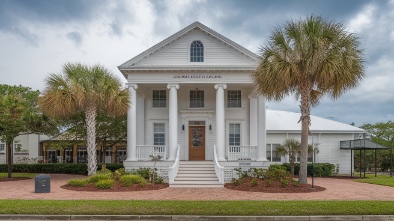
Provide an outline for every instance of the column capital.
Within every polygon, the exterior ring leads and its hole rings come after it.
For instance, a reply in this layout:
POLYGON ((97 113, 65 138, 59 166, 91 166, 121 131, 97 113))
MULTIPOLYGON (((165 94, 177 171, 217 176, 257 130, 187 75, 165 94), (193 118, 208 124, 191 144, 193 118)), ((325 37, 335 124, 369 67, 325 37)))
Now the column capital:
POLYGON ((227 85, 225 84, 215 84, 214 88, 217 89, 220 87, 222 87, 224 89, 228 88, 227 87, 227 85))
POLYGON ((134 83, 126 83, 126 85, 129 89, 130 88, 138 89, 138 85, 134 83))
POLYGON ((171 89, 169 88, 174 87, 177 89, 179 89, 179 84, 175 83, 170 83, 167 85, 167 89, 171 89))
POLYGON ((250 99, 256 98, 259 96, 255 93, 252 93, 248 95, 249 100, 250 99))

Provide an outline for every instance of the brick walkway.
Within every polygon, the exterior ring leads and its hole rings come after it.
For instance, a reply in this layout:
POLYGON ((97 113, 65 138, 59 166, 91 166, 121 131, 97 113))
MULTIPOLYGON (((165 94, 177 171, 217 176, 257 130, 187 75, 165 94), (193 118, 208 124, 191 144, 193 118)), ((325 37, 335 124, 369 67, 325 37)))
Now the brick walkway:
POLYGON ((169 188, 151 191, 129 192, 80 192, 62 189, 60 186, 66 184, 68 179, 83 176, 56 174, 51 174, 51 193, 34 193, 34 179, 17 181, 5 182, 0 182, 0 199, 50 199, 57 200, 86 199, 97 200, 101 199, 112 200, 394 200, 394 187, 381 186, 355 182, 351 180, 342 179, 320 178, 315 178, 315 185, 326 187, 326 191, 311 193, 266 193, 246 192, 230 190, 223 188, 169 188))

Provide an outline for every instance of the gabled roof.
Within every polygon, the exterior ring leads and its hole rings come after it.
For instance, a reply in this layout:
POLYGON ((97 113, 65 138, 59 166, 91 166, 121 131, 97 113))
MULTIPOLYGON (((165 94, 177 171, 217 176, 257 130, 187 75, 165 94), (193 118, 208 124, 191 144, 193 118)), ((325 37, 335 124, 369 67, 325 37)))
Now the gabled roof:
POLYGON ((211 36, 249 58, 257 64, 259 56, 240 45, 222 35, 202 24, 196 21, 190 25, 181 30, 162 41, 145 51, 119 66, 118 65, 119 70, 128 70, 135 69, 136 64, 157 52, 195 29, 198 29, 210 36, 211 36))
MULTIPOLYGON (((281 132, 301 132, 301 123, 298 123, 300 117, 300 113, 266 109, 266 129, 268 133, 281 132)), ((347 124, 323 118, 311 115, 311 120, 310 131, 313 133, 319 132, 336 133, 366 133, 366 131, 360 128, 347 124)))

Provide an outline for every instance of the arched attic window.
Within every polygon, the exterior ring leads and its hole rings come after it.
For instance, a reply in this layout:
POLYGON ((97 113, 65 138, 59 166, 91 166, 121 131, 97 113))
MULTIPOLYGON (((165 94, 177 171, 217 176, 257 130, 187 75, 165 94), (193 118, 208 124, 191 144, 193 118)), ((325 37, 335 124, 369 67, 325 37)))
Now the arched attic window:
POLYGON ((191 43, 190 50, 190 62, 204 62, 204 47, 201 41, 194 41, 191 43))

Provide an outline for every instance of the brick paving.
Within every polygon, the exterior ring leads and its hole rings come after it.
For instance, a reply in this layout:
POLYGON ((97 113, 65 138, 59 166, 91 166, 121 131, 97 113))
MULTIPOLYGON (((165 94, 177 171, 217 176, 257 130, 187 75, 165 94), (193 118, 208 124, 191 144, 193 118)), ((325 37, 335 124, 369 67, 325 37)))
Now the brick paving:
MULTIPOLYGON (((319 192, 307 193, 266 193, 237 191, 224 188, 167 188, 159 190, 132 192, 82 192, 63 189, 59 186, 66 184, 68 179, 82 177, 84 176, 59 174, 50 174, 51 182, 51 193, 34 193, 34 179, 5 182, 0 182, 0 199, 41 199, 64 200, 80 200, 84 199, 91 200, 182 200, 394 200, 394 187, 381 186, 356 182, 347 179, 315 178, 315 185, 325 187, 327 190, 319 192)), ((311 179, 307 182, 311 183, 311 179)))

